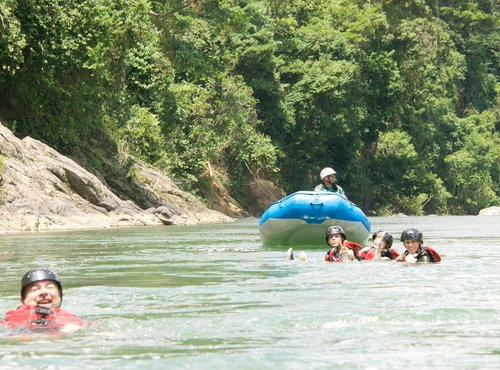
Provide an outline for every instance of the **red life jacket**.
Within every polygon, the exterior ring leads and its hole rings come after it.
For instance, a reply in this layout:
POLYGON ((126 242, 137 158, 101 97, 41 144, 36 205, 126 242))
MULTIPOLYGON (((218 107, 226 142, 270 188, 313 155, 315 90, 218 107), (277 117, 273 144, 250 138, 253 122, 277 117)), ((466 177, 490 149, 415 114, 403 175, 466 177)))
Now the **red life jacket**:
POLYGON ((10 328, 26 327, 31 328, 45 327, 52 328, 61 328, 69 324, 75 324, 81 326, 86 326, 87 322, 66 311, 57 308, 49 309, 36 306, 22 305, 16 309, 6 312, 5 320, 0 322, 2 324, 10 328))
MULTIPOLYGON (((362 248, 358 243, 345 240, 342 244, 354 252, 354 254, 355 258, 359 260, 359 252, 362 248)), ((325 256, 325 261, 332 262, 343 262, 342 258, 340 256, 338 257, 337 258, 334 254, 334 250, 332 247, 329 251, 325 256)))
POLYGON ((441 261, 441 257, 440 257, 439 253, 432 248, 428 246, 422 246, 422 248, 426 250, 429 254, 433 260, 433 262, 438 263, 441 261))
MULTIPOLYGON (((391 248, 381 249, 381 256, 384 257, 388 257, 392 260, 396 259, 399 255, 399 254, 395 249, 391 248)), ((361 258, 365 260, 369 260, 373 259, 375 252, 375 248, 371 247, 368 251, 361 253, 361 258)))
POLYGON ((327 253, 325 256, 325 261, 332 262, 343 262, 342 258, 340 257, 335 257, 334 253, 334 249, 332 247, 327 253))
POLYGON ((345 240, 343 244, 350 249, 354 251, 356 258, 359 254, 359 251, 363 248, 358 243, 346 240, 345 240))
MULTIPOLYGON (((431 247, 422 245, 419 252, 418 251, 417 261, 421 258, 427 256, 431 257, 430 258, 432 263, 439 263, 441 260, 439 253, 432 248, 431 247)), ((406 256, 408 255, 408 251, 405 251, 404 254, 406 256)))

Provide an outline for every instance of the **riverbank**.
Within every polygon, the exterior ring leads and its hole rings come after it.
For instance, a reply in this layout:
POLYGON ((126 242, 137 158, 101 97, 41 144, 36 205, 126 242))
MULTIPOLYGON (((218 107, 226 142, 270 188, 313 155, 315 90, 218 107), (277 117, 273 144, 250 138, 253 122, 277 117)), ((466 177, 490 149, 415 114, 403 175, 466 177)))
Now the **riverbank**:
MULTIPOLYGON (((106 228, 122 226, 189 225, 195 224, 232 222, 240 218, 251 216, 258 217, 273 202, 285 196, 284 192, 268 180, 255 178, 248 185, 247 207, 240 206, 229 194, 227 190, 212 177, 211 171, 207 173, 211 186, 202 199, 182 190, 166 175, 141 161, 136 160, 122 167, 116 153, 110 152, 100 156, 100 171, 87 164, 84 156, 72 160, 43 143, 30 137, 18 138, 0 122, 0 233, 27 231, 77 229, 82 228, 106 228)), ((481 211, 480 215, 500 215, 500 207, 490 207, 481 211)))
POLYGON ((96 171, 91 172, 75 161, 63 155, 41 142, 30 137, 19 139, 6 127, 0 124, 0 233, 24 231, 74 229, 83 228, 105 228, 121 226, 184 225, 189 224, 231 222, 248 214, 231 201, 225 201, 230 209, 227 213, 208 208, 202 200, 182 190, 170 179, 159 171, 139 161, 135 161, 124 177, 117 175, 118 171, 103 174, 96 171))

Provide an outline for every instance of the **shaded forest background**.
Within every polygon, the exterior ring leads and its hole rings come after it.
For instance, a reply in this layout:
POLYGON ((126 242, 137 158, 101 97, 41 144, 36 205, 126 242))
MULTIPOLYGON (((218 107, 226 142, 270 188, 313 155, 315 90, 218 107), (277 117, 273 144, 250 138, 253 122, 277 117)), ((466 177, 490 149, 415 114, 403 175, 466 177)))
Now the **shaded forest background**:
POLYGON ((257 178, 269 179, 288 192, 312 189, 319 181, 319 171, 331 165, 350 199, 372 215, 399 214, 477 214, 481 208, 500 204, 499 83, 500 40, 497 1, 396 0, 366 1, 344 0, 183 0, 0 0, 0 117, 19 137, 30 135, 79 160, 106 177, 127 176, 134 158, 140 158, 170 175, 184 189, 207 199, 215 184, 223 187, 244 207, 248 207, 248 185, 257 178))

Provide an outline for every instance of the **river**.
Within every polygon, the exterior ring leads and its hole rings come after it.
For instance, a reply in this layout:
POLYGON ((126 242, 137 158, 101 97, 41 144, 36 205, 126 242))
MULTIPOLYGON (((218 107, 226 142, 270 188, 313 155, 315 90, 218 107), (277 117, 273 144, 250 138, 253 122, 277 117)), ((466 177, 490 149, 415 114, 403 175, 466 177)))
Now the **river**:
POLYGON ((425 242, 441 253, 441 264, 412 266, 388 262, 323 263, 326 244, 307 252, 310 262, 286 261, 286 250, 267 249, 260 244, 257 219, 249 219, 227 224, 133 228, 2 235, 0 239, 0 267, 2 272, 0 306, 1 313, 18 306, 20 281, 23 274, 32 267, 51 267, 58 272, 64 287, 63 308, 90 321, 88 328, 66 335, 24 332, 0 327, 0 369, 298 369, 500 369, 500 363, 500 216, 428 216, 410 217, 370 218, 373 230, 384 229, 394 234, 396 250, 404 250, 398 238, 403 229, 413 226, 423 231, 425 242))

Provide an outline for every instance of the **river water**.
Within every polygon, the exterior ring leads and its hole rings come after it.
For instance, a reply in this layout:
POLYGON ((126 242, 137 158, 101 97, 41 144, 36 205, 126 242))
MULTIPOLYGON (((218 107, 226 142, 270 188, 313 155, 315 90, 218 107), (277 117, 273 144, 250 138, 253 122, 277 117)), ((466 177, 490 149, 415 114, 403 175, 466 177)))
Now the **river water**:
POLYGON ((443 259, 442 264, 413 266, 387 262, 323 263, 326 244, 307 252, 310 262, 286 261, 286 250, 267 249, 260 244, 257 219, 249 219, 227 224, 136 228, 4 235, 0 237, 0 268, 2 272, 0 306, 1 313, 18 306, 20 277, 31 267, 53 267, 58 273, 64 285, 63 308, 90 321, 89 327, 72 334, 62 335, 22 332, 0 327, 0 369, 7 369, 318 369, 500 369, 500 302, 499 273, 500 251, 500 216, 432 217, 409 217, 371 218, 372 230, 384 229, 393 233, 397 250, 403 250, 398 238, 403 229, 413 226, 423 231, 425 242, 439 251, 443 259))

